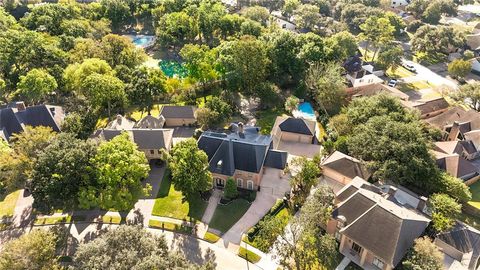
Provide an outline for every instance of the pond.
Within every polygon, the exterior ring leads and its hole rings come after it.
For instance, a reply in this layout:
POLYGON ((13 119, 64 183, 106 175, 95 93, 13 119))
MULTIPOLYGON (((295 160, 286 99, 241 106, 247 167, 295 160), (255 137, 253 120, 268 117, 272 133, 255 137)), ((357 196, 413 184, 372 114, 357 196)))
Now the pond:
POLYGON ((187 76, 188 72, 186 68, 179 62, 174 60, 162 60, 158 63, 161 69, 167 77, 172 77, 183 78, 187 76))

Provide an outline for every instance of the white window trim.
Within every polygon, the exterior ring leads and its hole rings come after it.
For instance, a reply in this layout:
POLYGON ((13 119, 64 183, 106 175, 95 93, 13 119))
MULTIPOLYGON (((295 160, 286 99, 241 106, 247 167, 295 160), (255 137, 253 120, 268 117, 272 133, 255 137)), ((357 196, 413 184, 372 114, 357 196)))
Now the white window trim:
POLYGON ((237 178, 237 187, 243 188, 243 179, 239 178, 237 178))
POLYGON ((383 261, 376 257, 374 257, 372 263, 374 266, 380 269, 383 269, 385 264, 383 261))
POLYGON ((254 184, 252 180, 248 180, 247 183, 247 189, 253 190, 254 188, 254 184), (251 184, 251 188, 250 186, 251 184))

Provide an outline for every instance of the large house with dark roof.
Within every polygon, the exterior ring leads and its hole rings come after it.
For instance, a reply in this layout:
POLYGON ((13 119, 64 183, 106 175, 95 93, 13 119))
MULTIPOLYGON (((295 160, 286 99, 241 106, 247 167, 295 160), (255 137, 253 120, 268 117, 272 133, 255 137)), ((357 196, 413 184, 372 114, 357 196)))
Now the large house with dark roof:
POLYGON ((160 115, 165 121, 165 127, 191 126, 195 125, 196 121, 195 112, 197 107, 193 106, 183 106, 163 105, 160 111, 160 115))
POLYGON ((259 188, 262 178, 264 167, 269 167, 279 169, 284 169, 286 165, 288 152, 274 150, 271 136, 259 134, 259 129, 256 127, 244 127, 240 124, 235 131, 218 132, 208 131, 204 132, 198 140, 198 147, 207 154, 209 163, 209 169, 213 175, 215 187, 223 188, 228 178, 234 178, 238 188, 254 190, 259 188))
POLYGON ((27 108, 23 102, 17 102, 6 105, 8 106, 0 109, 0 137, 8 142, 13 134, 22 132, 26 126, 31 126, 35 127, 40 126, 44 126, 52 128, 56 132, 60 132, 62 123, 64 118, 64 112, 62 107, 49 105, 37 105, 28 107, 27 108))
POLYGON ((290 117, 278 116, 275 122, 271 133, 273 137, 274 143, 274 148, 278 148, 278 146, 282 141, 291 142, 297 142, 309 144, 313 144, 316 132, 316 123, 317 122, 301 118, 290 117))
POLYGON ((425 206, 426 198, 421 199, 393 187, 389 186, 387 190, 372 185, 357 177, 350 184, 346 186, 336 194, 336 207, 333 212, 333 216, 327 225, 327 232, 334 235, 340 243, 339 249, 342 254, 364 269, 376 269, 389 270, 395 268, 412 246, 415 239, 422 235, 431 220, 422 212, 425 206))
POLYGON ((173 129, 161 128, 156 128, 158 125, 160 120, 156 118, 152 119, 150 116, 146 116, 137 123, 121 115, 117 115, 117 117, 112 121, 108 123, 106 129, 97 130, 94 135, 95 138, 108 141, 124 132, 128 133, 131 140, 137 145, 139 150, 145 153, 146 158, 149 160, 158 159, 162 159, 162 149, 170 151, 173 139, 173 129), (143 128, 146 126, 150 126, 153 128, 143 128))

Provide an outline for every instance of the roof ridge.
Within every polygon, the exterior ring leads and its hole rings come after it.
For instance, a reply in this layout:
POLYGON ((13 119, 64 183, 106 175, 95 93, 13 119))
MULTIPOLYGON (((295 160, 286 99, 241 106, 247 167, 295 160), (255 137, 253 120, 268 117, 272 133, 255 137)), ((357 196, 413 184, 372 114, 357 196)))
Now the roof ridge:
MULTIPOLYGON (((374 201, 373 200, 374 204, 373 205, 358 217, 352 222, 340 230, 340 232, 342 232, 344 231, 352 225, 357 221, 364 216, 369 212, 375 207, 377 206, 378 202, 374 201)), ((357 191, 348 198, 350 198, 359 192, 357 191)), ((367 199, 371 200, 371 199, 367 197, 367 199)), ((344 201, 348 201, 348 199, 344 201)), ((359 193, 362 195, 364 194, 359 193)))

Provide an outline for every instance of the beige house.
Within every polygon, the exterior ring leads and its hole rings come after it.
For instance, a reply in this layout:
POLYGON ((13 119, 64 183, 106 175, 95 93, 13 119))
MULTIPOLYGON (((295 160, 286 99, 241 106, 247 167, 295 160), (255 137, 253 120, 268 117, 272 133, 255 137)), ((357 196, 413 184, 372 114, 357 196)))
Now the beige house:
POLYGON ((442 97, 437 98, 428 100, 421 100, 413 102, 409 101, 402 101, 403 105, 407 107, 418 110, 422 119, 427 119, 439 115, 448 110, 449 106, 448 102, 442 97))
POLYGON ((316 121, 307 120, 302 118, 298 118, 282 116, 278 116, 275 122, 271 133, 273 137, 274 148, 278 148, 278 146, 282 141, 287 142, 296 142, 308 144, 313 144, 316 132, 316 121))
POLYGON ((409 96, 403 92, 393 87, 391 87, 382 83, 375 83, 377 84, 372 84, 354 88, 355 87, 351 87, 346 89, 348 99, 353 99, 361 97, 367 97, 376 95, 381 94, 386 94, 390 96, 397 97, 402 100, 407 101, 409 100, 409 96))
MULTIPOLYGON (((335 236, 340 243, 339 251, 363 269, 376 269, 389 270, 395 268, 412 246, 416 238, 420 237, 430 222, 429 218, 420 211, 411 206, 393 198, 398 189, 392 187, 386 192, 357 177, 348 185, 338 192, 336 197, 337 205, 333 213, 333 218, 327 223, 327 232, 335 236)), ((415 205, 419 209, 423 209, 426 201, 422 200, 420 204, 415 205)))
POLYGON ((242 127, 238 131, 227 133, 212 132, 208 131, 203 133, 198 140, 199 149, 203 150, 208 155, 209 165, 209 169, 212 173, 214 180, 214 186, 218 188, 223 188, 228 178, 234 178, 238 188, 253 190, 257 190, 260 186, 265 166, 278 169, 284 169, 287 161, 288 152, 279 151, 272 149, 272 136, 262 135, 258 133, 259 129, 255 127, 242 127))
POLYGON ((322 172, 324 176, 334 180, 342 185, 346 185, 350 183, 355 177, 359 177, 363 179, 369 179, 371 175, 361 161, 338 151, 336 151, 323 160, 321 163, 322 172))
POLYGON ((160 116, 165 119, 165 127, 191 126, 195 126, 196 122, 195 114, 196 108, 195 106, 177 106, 163 105, 160 111, 160 116))

